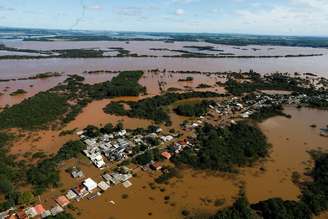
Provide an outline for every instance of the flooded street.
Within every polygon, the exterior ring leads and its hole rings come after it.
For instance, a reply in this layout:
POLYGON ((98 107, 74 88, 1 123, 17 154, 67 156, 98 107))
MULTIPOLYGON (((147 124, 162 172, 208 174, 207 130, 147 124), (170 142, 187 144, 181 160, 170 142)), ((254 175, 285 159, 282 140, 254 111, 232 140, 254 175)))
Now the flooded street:
MULTIPOLYGON (((120 185, 112 187, 101 196, 93 200, 83 200, 74 204, 78 208, 79 218, 88 219, 90 214, 97 218, 110 218, 123 219, 152 217, 158 219, 177 218, 183 218, 181 211, 188 210, 192 215, 205 216, 213 214, 220 208, 231 205, 239 190, 239 186, 244 184, 249 201, 253 203, 273 197, 280 197, 287 200, 297 200, 300 191, 296 185, 292 183, 291 178, 293 170, 303 174, 305 169, 312 162, 307 162, 310 158, 308 150, 321 148, 328 149, 327 139, 319 135, 319 128, 328 125, 328 111, 305 108, 297 109, 291 106, 286 106, 285 112, 292 115, 291 119, 280 117, 271 118, 261 123, 260 127, 263 131, 272 145, 270 157, 265 161, 261 162, 253 167, 242 168, 240 174, 221 174, 210 172, 201 172, 186 167, 180 171, 181 177, 170 180, 168 184, 157 184, 153 181, 159 173, 149 173, 139 170, 135 170, 137 176, 131 180, 133 186, 127 189, 120 185), (216 200, 226 200, 222 206, 215 206, 216 200), (318 128, 310 128, 311 124, 316 124, 318 128), (128 194, 127 198, 122 198, 122 194, 128 194), (114 200, 115 206, 109 202, 114 200)), ((100 171, 86 161, 81 161, 73 165, 79 165, 85 173, 97 181, 101 181, 100 171)), ((77 119, 82 124, 85 116, 92 111, 97 112, 97 117, 88 120, 98 121, 99 113, 96 109, 100 108, 98 104, 102 106, 105 102, 101 101, 90 105, 77 119)), ((61 174, 64 190, 74 186, 77 182, 64 172, 61 174)), ((76 121, 69 125, 70 129, 79 125, 76 121)), ((177 116, 174 120, 180 122, 184 119, 177 116)), ((140 127, 148 125, 144 122, 139 122, 140 127)), ((69 162, 64 165, 68 167, 73 164, 69 162)), ((323 214, 320 218, 326 218, 323 214)))

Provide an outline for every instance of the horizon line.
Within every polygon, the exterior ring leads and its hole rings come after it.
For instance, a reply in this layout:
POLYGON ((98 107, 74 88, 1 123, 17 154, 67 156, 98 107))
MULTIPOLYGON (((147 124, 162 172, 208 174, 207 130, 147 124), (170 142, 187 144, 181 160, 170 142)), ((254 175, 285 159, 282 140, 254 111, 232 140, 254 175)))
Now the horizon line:
POLYGON ((73 32, 74 31, 101 32, 105 32, 132 33, 159 33, 168 34, 172 33, 172 34, 176 33, 181 34, 220 34, 225 35, 223 34, 238 35, 244 35, 263 36, 267 36, 288 37, 311 37, 324 38, 328 38, 328 35, 304 35, 278 34, 274 34, 254 33, 250 33, 230 32, 186 32, 180 31, 182 32, 176 31, 144 31, 124 30, 104 30, 98 29, 100 30, 82 29, 64 29, 56 28, 36 27, 18 27, 4 26, 0 26, 0 29, 17 29, 36 30, 57 31, 69 31, 73 32))

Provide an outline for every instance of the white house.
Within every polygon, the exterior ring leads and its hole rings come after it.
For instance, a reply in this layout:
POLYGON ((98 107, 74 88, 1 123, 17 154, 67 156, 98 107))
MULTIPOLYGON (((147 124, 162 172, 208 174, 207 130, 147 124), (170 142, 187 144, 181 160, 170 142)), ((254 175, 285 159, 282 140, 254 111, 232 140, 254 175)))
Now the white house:
POLYGON ((96 189, 98 185, 97 184, 95 181, 90 178, 86 179, 83 183, 83 184, 89 192, 91 192, 95 189, 96 189))

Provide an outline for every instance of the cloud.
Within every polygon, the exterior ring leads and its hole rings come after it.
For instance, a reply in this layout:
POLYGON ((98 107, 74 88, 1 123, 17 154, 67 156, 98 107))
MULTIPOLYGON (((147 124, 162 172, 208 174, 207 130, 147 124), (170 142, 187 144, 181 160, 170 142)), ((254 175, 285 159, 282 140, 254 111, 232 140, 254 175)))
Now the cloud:
POLYGON ((90 10, 102 10, 103 8, 99 5, 92 5, 90 6, 85 6, 85 9, 90 10))
POLYGON ((175 12, 175 13, 177 16, 181 16, 185 14, 185 11, 182 9, 177 9, 175 12))
POLYGON ((144 9, 139 7, 119 7, 121 8, 116 8, 114 9, 114 13, 118 15, 129 16, 142 16, 144 12, 144 9))
POLYGON ((265 9, 258 9, 254 10, 248 9, 239 10, 235 11, 236 15, 235 21, 236 25, 240 25, 245 24, 250 30, 255 29, 263 31, 264 33, 270 31, 270 33, 280 33, 284 32, 288 34, 298 33, 302 34, 311 35, 322 34, 322 28, 328 26, 328 2, 319 0, 290 0, 291 5, 277 5, 271 8, 265 9))
POLYGON ((174 3, 183 4, 187 4, 195 2, 198 2, 200 0, 170 0, 174 3))
POLYGON ((15 11, 15 9, 10 7, 8 7, 0 6, 0 11, 15 11))
POLYGON ((313 9, 324 10, 328 10, 328 1, 326 0, 290 0, 290 1, 292 4, 301 6, 305 7, 309 7, 313 9))

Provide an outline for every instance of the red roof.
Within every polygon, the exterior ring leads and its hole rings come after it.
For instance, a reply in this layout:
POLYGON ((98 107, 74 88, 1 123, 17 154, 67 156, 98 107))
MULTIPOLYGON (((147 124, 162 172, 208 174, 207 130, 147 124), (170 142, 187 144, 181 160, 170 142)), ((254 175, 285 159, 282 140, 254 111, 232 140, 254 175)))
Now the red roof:
POLYGON ((34 206, 34 208, 37 214, 40 215, 46 211, 43 206, 42 204, 37 204, 39 205, 34 206))
POLYGON ((160 170, 162 167, 160 163, 158 162, 151 164, 151 166, 150 167, 155 170, 160 170))
POLYGON ((57 198, 56 201, 61 207, 63 207, 67 206, 70 202, 65 196, 61 196, 57 198))
POLYGON ((164 157, 164 158, 169 159, 171 158, 171 154, 169 152, 165 151, 160 154, 164 157))

